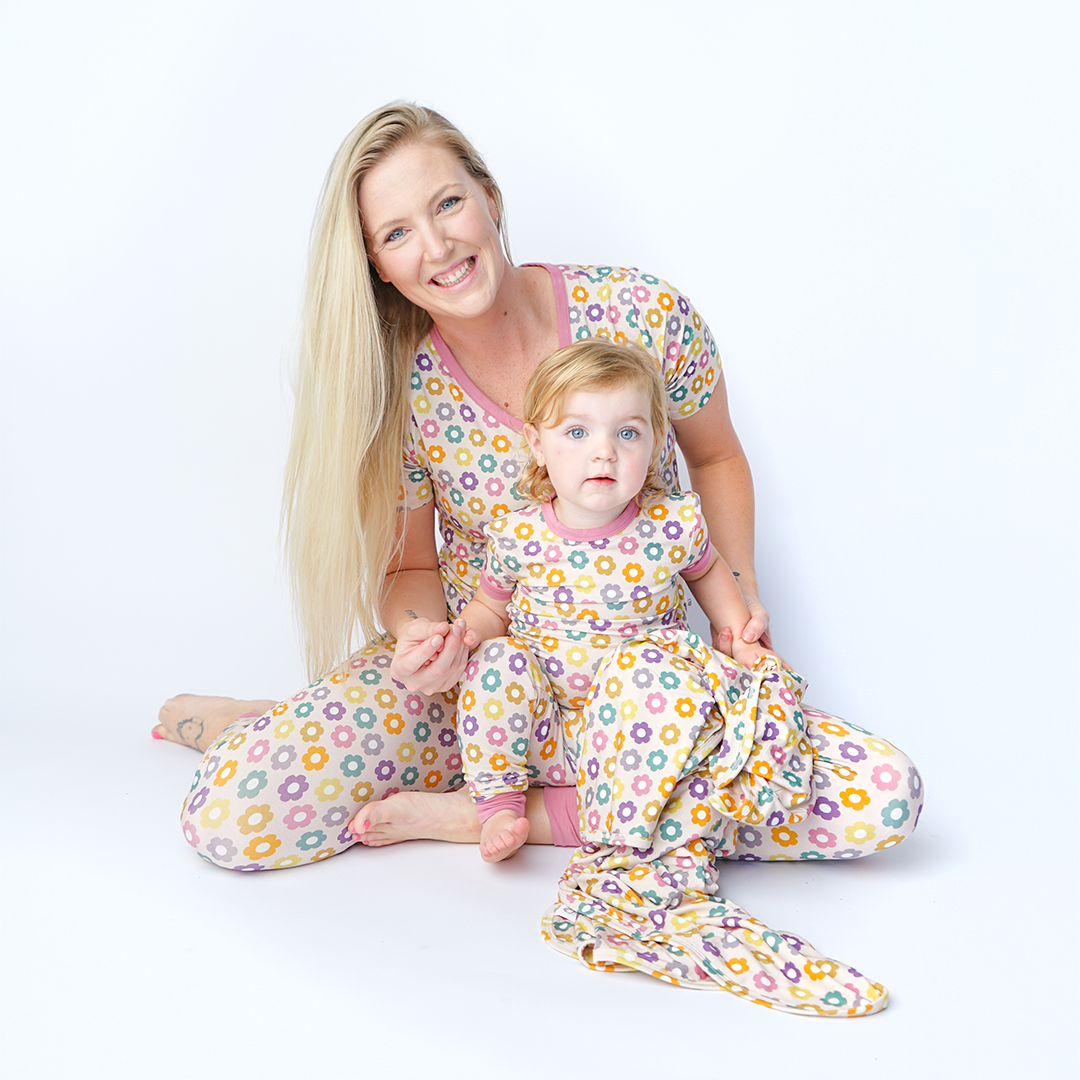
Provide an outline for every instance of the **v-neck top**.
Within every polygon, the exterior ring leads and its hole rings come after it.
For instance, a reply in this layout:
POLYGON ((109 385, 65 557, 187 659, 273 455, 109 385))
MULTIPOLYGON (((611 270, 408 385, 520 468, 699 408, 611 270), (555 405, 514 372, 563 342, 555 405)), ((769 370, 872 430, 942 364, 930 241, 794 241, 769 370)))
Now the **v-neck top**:
MULTIPOLYGON (((509 512, 532 505, 517 493, 516 480, 527 458, 521 421, 487 397, 463 369, 434 326, 414 356, 410 378, 409 418, 405 435, 403 481, 399 497, 401 508, 415 509, 435 498, 439 519, 440 546, 439 559, 444 588, 469 599, 477 587, 486 551, 485 525, 509 512)), ((721 370, 717 347, 706 325, 687 299, 663 279, 632 268, 540 263, 550 275, 558 314, 559 347, 596 335, 639 344, 655 357, 663 378, 672 421, 691 416, 708 402, 721 370)), ((680 489, 674 455, 674 431, 670 431, 662 458, 661 474, 670 491, 680 489)))

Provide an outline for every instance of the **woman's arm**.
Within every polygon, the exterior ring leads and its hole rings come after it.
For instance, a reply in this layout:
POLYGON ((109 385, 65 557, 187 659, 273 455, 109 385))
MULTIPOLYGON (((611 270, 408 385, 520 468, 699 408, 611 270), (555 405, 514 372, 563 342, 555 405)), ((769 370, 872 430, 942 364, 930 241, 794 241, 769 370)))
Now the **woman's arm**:
POLYGON ((708 403, 692 416, 674 422, 676 437, 688 467, 690 485, 699 497, 713 544, 736 575, 751 618, 742 629, 741 640, 752 643, 760 638, 765 646, 771 648, 768 632, 769 614, 759 600, 754 561, 754 491, 749 465, 730 419, 725 382, 721 374, 708 403))
POLYGON ((380 608, 383 624, 397 640, 390 675, 412 691, 428 694, 445 691, 456 683, 469 652, 480 640, 458 620, 451 624, 446 619, 446 602, 439 576, 437 551, 434 532, 435 506, 433 500, 418 509, 399 511, 398 526, 401 545, 399 554, 388 568, 380 608))

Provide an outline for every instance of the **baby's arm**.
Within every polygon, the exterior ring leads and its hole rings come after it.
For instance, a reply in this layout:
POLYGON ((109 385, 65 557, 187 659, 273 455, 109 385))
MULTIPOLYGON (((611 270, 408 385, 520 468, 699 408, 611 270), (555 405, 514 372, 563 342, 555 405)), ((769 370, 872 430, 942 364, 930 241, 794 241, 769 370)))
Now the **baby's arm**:
POLYGON ((509 626, 509 618, 507 614, 509 599, 499 599, 488 594, 482 584, 476 591, 473 598, 462 610, 459 617, 465 624, 468 631, 473 631, 477 636, 477 645, 481 641, 504 636, 509 626))
POLYGON ((695 598, 719 634, 727 627, 733 637, 732 657, 744 666, 751 667, 766 651, 758 642, 746 643, 741 639, 741 632, 749 620, 749 613, 735 577, 724 559, 712 548, 712 557, 706 569, 695 573, 683 572, 683 577, 695 598))

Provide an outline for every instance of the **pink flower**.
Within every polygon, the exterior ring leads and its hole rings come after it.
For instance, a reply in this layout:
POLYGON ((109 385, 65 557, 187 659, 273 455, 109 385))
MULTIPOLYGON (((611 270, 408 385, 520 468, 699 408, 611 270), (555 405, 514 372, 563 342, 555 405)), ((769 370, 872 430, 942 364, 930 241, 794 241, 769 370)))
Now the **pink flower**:
POLYGON ((406 710, 410 715, 417 716, 422 713, 424 706, 423 699, 417 694, 410 694, 405 697, 404 705, 406 710))
POLYGON ((873 769, 871 778, 876 787, 881 791, 892 791, 896 789, 901 777, 900 772, 890 765, 884 764, 873 769))
POLYGON ((823 828, 816 828, 809 831, 809 841, 819 848, 831 848, 836 846, 836 835, 823 828))
POLYGON ((648 711, 654 714, 658 714, 664 711, 667 703, 666 697, 662 693, 654 692, 647 697, 646 704, 648 711))
POLYGON ((269 742, 265 739, 261 739, 254 743, 249 749, 247 753, 247 761, 250 763, 259 763, 269 750, 269 742))
POLYGON ((188 821, 183 824, 183 833, 186 840, 192 847, 197 847, 200 841, 200 839, 192 822, 188 821))
POLYGON ((315 809, 309 804, 294 807, 283 819, 285 826, 291 830, 305 827, 315 819, 316 815, 315 809))
POLYGON ((336 747, 343 748, 348 748, 355 741, 356 735, 355 731, 351 728, 344 725, 340 725, 335 728, 331 734, 331 739, 336 747))
POLYGON ((608 741, 606 734, 602 731, 595 731, 592 740, 592 745, 597 752, 602 752, 606 747, 608 741))

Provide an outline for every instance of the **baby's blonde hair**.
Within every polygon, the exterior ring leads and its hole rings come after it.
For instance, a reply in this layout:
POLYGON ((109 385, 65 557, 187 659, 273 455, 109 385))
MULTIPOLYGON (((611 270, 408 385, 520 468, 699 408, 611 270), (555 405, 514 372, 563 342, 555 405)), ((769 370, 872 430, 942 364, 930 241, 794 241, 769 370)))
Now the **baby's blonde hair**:
MULTIPOLYGON (((553 426, 562 420, 568 398, 575 392, 603 390, 629 385, 644 391, 649 399, 650 420, 654 436, 652 457, 639 498, 643 502, 669 489, 659 472, 666 443, 669 422, 665 396, 657 362, 643 347, 632 343, 619 344, 605 338, 588 338, 554 352, 538 366, 527 385, 523 407, 523 421, 535 429, 553 426)), ((517 483, 517 489, 523 498, 536 502, 547 502, 555 493, 546 468, 530 453, 517 483)))

